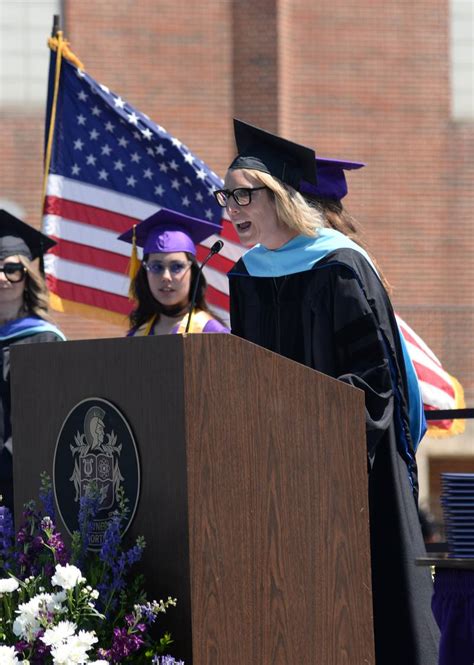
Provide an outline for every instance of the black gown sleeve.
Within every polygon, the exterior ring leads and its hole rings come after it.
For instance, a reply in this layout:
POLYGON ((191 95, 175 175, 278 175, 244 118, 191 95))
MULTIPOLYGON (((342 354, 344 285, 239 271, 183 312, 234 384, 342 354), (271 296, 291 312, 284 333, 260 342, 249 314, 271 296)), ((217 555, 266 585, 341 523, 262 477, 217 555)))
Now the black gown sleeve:
POLYGON ((24 338, 9 340, 5 340, 0 347, 0 368, 1 372, 0 377, 0 493, 3 497, 3 504, 13 511, 13 482, 12 455, 4 445, 12 436, 11 419, 10 367, 10 348, 17 345, 45 342, 58 342, 63 340, 58 335, 51 331, 47 331, 28 336, 24 338))
POLYGON ((11 435, 11 425, 10 418, 11 406, 10 383, 10 350, 11 346, 18 346, 23 344, 27 344, 47 342, 59 342, 63 340, 55 333, 51 331, 46 331, 15 340, 10 342, 6 341, 2 344, 0 351, 1 357, 0 396, 0 447, 11 435))
MULTIPOLYGON (((329 281, 328 310, 333 340, 327 342, 332 349, 334 368, 334 373, 336 378, 364 391, 365 397, 367 445, 369 464, 373 463, 377 446, 392 422, 394 407, 394 395, 387 343, 381 331, 376 314, 369 303, 359 282, 350 270, 342 266, 337 268, 329 281)), ((313 345, 316 349, 320 343, 319 335, 321 324, 315 320, 313 345)), ((326 327, 326 336, 329 331, 326 327)))

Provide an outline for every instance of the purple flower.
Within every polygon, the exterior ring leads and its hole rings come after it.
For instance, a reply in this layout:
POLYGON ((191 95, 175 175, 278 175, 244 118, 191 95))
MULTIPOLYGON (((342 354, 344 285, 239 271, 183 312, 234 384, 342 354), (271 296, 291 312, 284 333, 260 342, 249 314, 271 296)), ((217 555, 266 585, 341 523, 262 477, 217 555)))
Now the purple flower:
POLYGON ((121 524, 121 519, 120 515, 114 515, 109 523, 106 531, 105 531, 103 544, 99 554, 100 560, 112 567, 113 569, 119 551, 121 540, 120 528, 121 524))
POLYGON ((38 536, 34 536, 31 542, 31 546, 34 550, 38 550, 41 549, 44 543, 43 539, 41 536, 37 535, 38 536))
POLYGON ((51 562, 51 551, 55 562, 64 562, 68 560, 68 555, 61 537, 56 531, 54 524, 50 517, 42 517, 35 509, 34 503, 30 502, 23 513, 24 520, 17 532, 15 545, 13 549, 16 564, 15 572, 19 577, 38 576, 51 562))
POLYGON ((46 473, 41 473, 41 484, 39 493, 39 497, 41 502, 42 508, 42 513, 50 518, 55 522, 55 505, 54 501, 53 490, 51 480, 46 473))
POLYGON ((4 506, 0 506, 0 562, 4 568, 11 568, 11 563, 10 558, 12 553, 14 541, 14 534, 12 514, 8 508, 4 506))
POLYGON ((140 561, 142 556, 144 547, 141 543, 137 543, 137 544, 127 551, 127 562, 129 566, 130 566, 140 561))
POLYGON ((79 506, 78 520, 80 539, 80 550, 76 554, 76 562, 81 569, 89 545, 94 519, 98 513, 100 502, 100 495, 91 485, 84 495, 80 497, 79 506))
POLYGON ((32 648, 32 653, 28 660, 33 665, 41 665, 45 663, 47 658, 50 654, 50 647, 46 645, 41 641, 40 637, 45 633, 41 630, 33 643, 28 643, 27 641, 23 640, 18 641, 14 646, 18 654, 23 654, 30 651, 32 648))
POLYGON ((48 656, 50 656, 51 651, 51 647, 44 644, 39 638, 43 633, 42 631, 38 636, 38 638, 35 642, 34 647, 34 652, 29 662, 33 665, 44 665, 48 656))
POLYGON ((134 546, 125 552, 121 551, 121 530, 123 515, 116 513, 112 518, 104 535, 104 540, 99 555, 100 560, 105 564, 106 571, 98 588, 100 592, 103 605, 103 611, 108 617, 114 611, 117 605, 117 596, 120 591, 124 589, 126 576, 131 565, 140 560, 145 546, 144 538, 139 538, 134 546))
POLYGON ((61 535, 55 531, 54 524, 53 526, 54 532, 50 536, 46 544, 54 551, 54 556, 56 563, 63 565, 69 562, 69 555, 62 539, 61 535))
POLYGON ((139 605, 142 618, 145 620, 148 625, 149 625, 153 624, 157 617, 149 603, 145 605, 139 605))
POLYGON ((18 653, 22 653, 27 650, 30 646, 28 642, 24 640, 21 640, 15 644, 15 649, 18 653))
POLYGON ((17 532, 16 539, 17 543, 22 544, 20 543, 26 542, 27 538, 27 534, 26 529, 25 527, 21 527, 17 532))
POLYGON ((113 640, 111 648, 107 650, 100 649, 100 656, 114 663, 118 663, 123 659, 136 652, 141 648, 144 643, 143 637, 135 634, 129 634, 126 628, 115 628, 113 631, 113 640))

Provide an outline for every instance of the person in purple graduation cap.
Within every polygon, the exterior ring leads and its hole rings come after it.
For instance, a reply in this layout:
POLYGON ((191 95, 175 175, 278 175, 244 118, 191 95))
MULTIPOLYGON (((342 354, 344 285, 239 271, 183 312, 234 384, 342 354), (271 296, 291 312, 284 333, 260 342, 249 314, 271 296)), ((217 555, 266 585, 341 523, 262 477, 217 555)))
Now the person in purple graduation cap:
POLYGON ((130 326, 128 336, 141 336, 185 333, 188 323, 188 319, 191 314, 188 332, 195 333, 225 333, 230 332, 210 309, 205 299, 206 283, 204 275, 200 276, 193 312, 190 312, 190 305, 199 269, 196 257, 196 245, 212 235, 220 233, 220 226, 211 222, 191 217, 162 207, 162 209, 121 235, 119 239, 136 245, 143 248, 143 259, 136 273, 132 278, 130 291, 137 304, 129 316, 130 326))
POLYGON ((363 232, 361 226, 343 205, 342 200, 348 193, 348 186, 345 171, 350 170, 357 170, 366 166, 362 162, 316 157, 315 161, 317 177, 316 184, 304 180, 300 182, 299 190, 305 199, 314 206, 322 213, 326 227, 340 232, 362 247, 370 256, 372 262, 376 267, 380 278, 387 292, 391 292, 390 286, 379 267, 374 257, 370 252, 363 238, 363 232))
POLYGON ((348 194, 348 187, 345 172, 347 170, 356 170, 364 167, 365 163, 352 161, 315 157, 315 167, 317 176, 315 184, 304 180, 300 182, 299 190, 306 200, 316 205, 323 212, 329 227, 342 232, 353 239, 360 233, 360 229, 356 221, 343 206, 342 199, 348 194))
POLYGON ((10 351, 13 346, 41 342, 53 342, 66 340, 63 334, 49 319, 48 308, 48 293, 42 270, 42 261, 44 253, 55 245, 54 241, 4 210, 0 210, 0 492, 3 504, 13 510, 12 431, 11 418, 10 371, 10 351), (35 264, 35 258, 40 260, 40 270, 35 264))

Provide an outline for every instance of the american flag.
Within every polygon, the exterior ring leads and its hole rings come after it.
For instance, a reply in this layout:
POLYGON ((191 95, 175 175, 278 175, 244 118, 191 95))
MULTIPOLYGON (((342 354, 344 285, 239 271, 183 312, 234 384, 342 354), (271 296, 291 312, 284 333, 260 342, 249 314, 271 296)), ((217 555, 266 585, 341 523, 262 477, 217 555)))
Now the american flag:
MULTIPOLYGON (((398 325, 407 345, 408 352, 412 360, 419 383, 425 411, 461 409, 465 407, 463 388, 459 382, 444 369, 439 359, 421 337, 397 314, 396 316, 398 325)), ((463 420, 428 421, 428 435, 437 438, 463 433, 465 429, 465 424, 463 420)))
MULTIPOLYGON (((224 248, 204 270, 208 283, 208 300, 218 314, 228 319, 228 282, 226 274, 242 252, 231 223, 222 219, 222 209, 217 206, 213 196, 213 190, 222 186, 222 180, 184 144, 126 101, 63 57, 61 64, 51 156, 45 192, 43 226, 44 232, 58 241, 58 245, 46 256, 45 266, 54 307, 74 312, 74 303, 89 307, 91 315, 99 309, 111 313, 111 319, 128 314, 132 306, 128 298, 128 265, 131 246, 116 239, 119 234, 164 206, 203 219, 221 223, 224 248)), ((52 52, 48 96, 47 133, 52 106, 56 53, 52 52)), ((202 260, 215 240, 213 236, 198 246, 197 259, 202 260)))

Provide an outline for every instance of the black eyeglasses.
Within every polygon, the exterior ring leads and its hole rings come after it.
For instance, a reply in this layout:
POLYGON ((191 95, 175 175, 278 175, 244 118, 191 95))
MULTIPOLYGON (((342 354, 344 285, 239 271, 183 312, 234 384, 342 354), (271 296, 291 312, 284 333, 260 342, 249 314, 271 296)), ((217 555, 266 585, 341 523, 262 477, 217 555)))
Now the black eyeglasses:
POLYGON ((213 192, 218 205, 225 208, 231 195, 239 206, 245 206, 250 204, 252 199, 252 192, 260 190, 267 189, 266 185, 261 187, 249 188, 241 187, 233 190, 221 189, 213 192))
POLYGON ((14 283, 21 282, 25 277, 27 271, 25 266, 18 262, 7 262, 0 268, 0 272, 4 273, 6 278, 10 283, 14 283))

